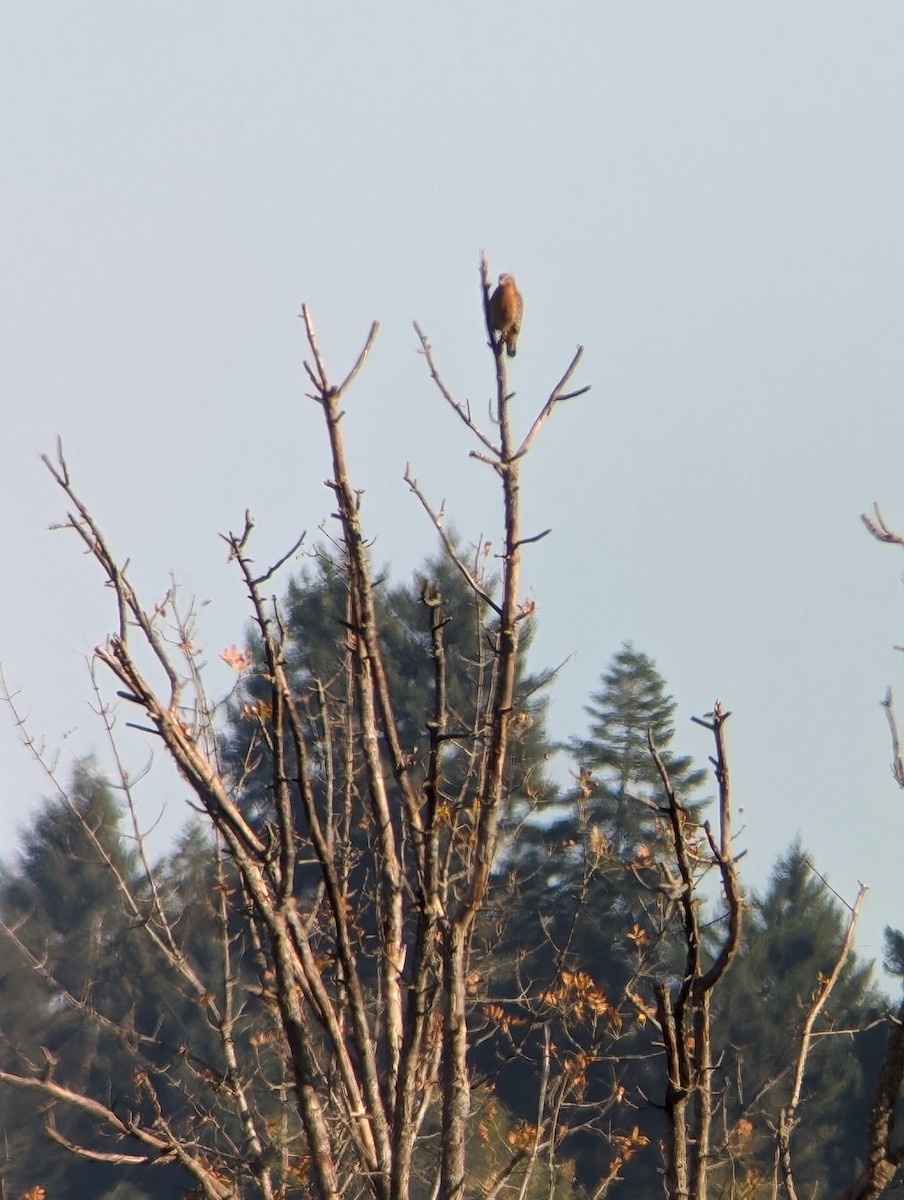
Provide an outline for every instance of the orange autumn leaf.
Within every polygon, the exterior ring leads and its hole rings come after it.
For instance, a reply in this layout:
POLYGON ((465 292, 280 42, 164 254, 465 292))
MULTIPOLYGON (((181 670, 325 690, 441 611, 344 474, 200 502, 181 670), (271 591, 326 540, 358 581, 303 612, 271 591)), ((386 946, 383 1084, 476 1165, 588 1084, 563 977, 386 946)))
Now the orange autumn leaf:
POLYGON ((243 672, 251 666, 252 660, 252 655, 250 650, 239 650, 237 646, 233 644, 225 650, 220 653, 219 658, 239 673, 243 672))

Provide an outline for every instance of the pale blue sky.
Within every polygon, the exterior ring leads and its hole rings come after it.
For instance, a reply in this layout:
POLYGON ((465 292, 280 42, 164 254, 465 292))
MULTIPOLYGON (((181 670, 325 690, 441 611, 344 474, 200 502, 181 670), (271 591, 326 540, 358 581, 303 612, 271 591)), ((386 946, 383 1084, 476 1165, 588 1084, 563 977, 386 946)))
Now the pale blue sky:
MULTIPOLYGON (((383 323, 377 350, 347 404, 349 446, 378 560, 403 577, 434 546, 426 521, 401 481, 406 459, 468 540, 496 535, 492 481, 431 389, 410 323, 426 328, 451 387, 480 407, 492 384, 477 291, 478 252, 517 276, 525 298, 525 326, 511 378, 526 422, 581 342, 587 349, 579 380, 594 390, 556 415, 525 469, 527 525, 555 532, 529 553, 526 572, 540 620, 535 666, 572 656, 553 694, 552 733, 583 733, 583 706, 615 649, 627 638, 654 657, 681 705, 680 748, 704 759, 711 747, 688 718, 721 696, 730 708, 735 799, 744 807, 747 885, 762 885, 774 857, 798 831, 835 887, 853 900, 859 879, 871 885, 859 947, 878 956, 883 923, 904 924, 898 885, 904 800, 891 779, 881 696, 904 672, 891 646, 904 640, 903 558, 869 540, 857 517, 875 499, 904 528, 904 255, 904 7, 890 3, 493 3, 350 5, 21 1, 0 6, 0 390, 8 422, 0 453, 6 587, 0 597, 0 660, 33 723, 66 761, 102 742, 90 711, 85 657, 112 625, 111 601, 72 539, 45 531, 64 509, 38 459, 62 434, 79 485, 149 600, 166 592, 169 571, 201 600, 214 689, 229 682, 215 654, 244 635, 246 610, 217 535, 254 510, 263 562, 330 512, 324 439, 305 389, 299 303, 313 307, 326 357, 337 375, 347 368, 374 317, 383 323)), ((45 787, 6 723, 0 724, 6 854, 45 787)), ((165 800, 167 829, 181 824, 183 787, 162 768, 142 786, 149 816, 165 800)))

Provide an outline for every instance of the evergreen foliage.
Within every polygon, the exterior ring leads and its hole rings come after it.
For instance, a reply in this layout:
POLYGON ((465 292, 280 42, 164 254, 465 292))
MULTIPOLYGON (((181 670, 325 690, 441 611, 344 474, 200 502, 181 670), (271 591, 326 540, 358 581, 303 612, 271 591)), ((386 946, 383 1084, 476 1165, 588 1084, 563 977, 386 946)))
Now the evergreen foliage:
POLYGON ((648 734, 651 734, 682 802, 693 809, 696 794, 706 779, 706 770, 695 767, 690 757, 677 755, 672 747, 675 735, 674 719, 677 706, 653 660, 626 642, 613 658, 585 710, 591 719, 588 737, 571 741, 572 752, 577 761, 592 773, 593 797, 590 805, 593 819, 601 821, 621 852, 630 847, 631 841, 655 836, 655 825, 643 800, 660 803, 662 783, 649 751, 648 734))
MULTIPOLYGON (((42 1070, 64 1081, 67 1086, 114 1097, 118 1103, 142 1112, 146 1106, 135 1092, 133 1051, 139 1030, 159 1029, 169 1006, 159 983, 159 970, 125 915, 114 872, 133 883, 136 863, 119 830, 120 810, 111 791, 88 761, 77 765, 68 799, 48 801, 25 834, 17 869, 5 868, 0 886, 0 918, 39 969, 35 971, 8 937, 0 939, 0 1061, 5 1069, 42 1070), (100 1025, 90 1017, 89 1009, 105 1013, 108 1023, 100 1025)), ((5 1089, 0 1092, 2 1118, 12 1159, 6 1182, 23 1190, 35 1183, 34 1163, 42 1162, 41 1183, 56 1200, 74 1200, 130 1185, 121 1167, 79 1161, 40 1134, 48 1121, 72 1141, 90 1137, 92 1122, 84 1115, 5 1089)), ((159 1186, 171 1189, 182 1173, 162 1170, 159 1186)), ((202 1031, 197 1027, 190 1032, 194 1041, 202 1031)), ((150 1194, 136 1189, 136 1198, 150 1194)))
MULTIPOLYGON (((586 1059, 581 1100, 620 1097, 611 1114, 612 1127, 626 1135, 638 1124, 648 1142, 633 1152, 632 1186, 659 1189, 655 1145, 663 1132, 661 1117, 653 1105, 660 1087, 661 1065, 654 1026, 639 1020, 635 997, 654 1010, 653 979, 680 976, 684 951, 675 908, 662 894, 657 859, 668 852, 670 837, 662 815, 663 787, 648 747, 647 730, 652 733, 675 786, 692 814, 702 807, 693 800, 707 773, 671 750, 676 705, 651 658, 626 644, 615 654, 588 709, 593 718, 589 738, 570 743, 577 762, 576 787, 538 818, 526 819, 505 861, 504 888, 496 907, 507 914, 505 949, 494 961, 499 995, 518 999, 536 1022, 539 1014, 550 1016, 542 997, 591 986, 596 1005, 606 1004, 590 1022, 587 1009, 576 1022, 565 1010, 556 1018, 554 1043, 578 1047, 586 1059)), ((499 1087, 504 1098, 518 1113, 521 1098, 533 1094, 526 1077, 532 1055, 514 1058, 499 1087)), ((590 1187, 600 1168, 599 1139, 586 1133, 574 1136, 580 1181, 590 1187)))
MULTIPOLYGON (((803 1022, 818 980, 834 967, 849 916, 815 873, 798 840, 776 861, 765 893, 752 897, 744 947, 716 996, 716 1037, 729 1053, 724 1074, 727 1088, 726 1129, 736 1137, 738 1154, 757 1175, 768 1177, 774 1155, 774 1133, 781 1105, 787 1102, 803 1022)), ((813 1048, 807 1063, 800 1122, 793 1139, 795 1177, 802 1194, 820 1194, 850 1182, 863 1146, 868 1100, 861 1053, 864 1040, 861 1034, 885 1007, 871 982, 872 968, 851 955, 816 1026, 813 1048)))
POLYGON ((518 924, 518 943, 535 951, 549 941, 560 959, 594 965, 594 972, 618 995, 638 969, 638 946, 626 938, 634 926, 646 928, 647 938, 662 941, 662 954, 667 955, 653 871, 656 855, 668 842, 661 814, 663 787, 648 749, 647 732, 650 728, 676 789, 692 813, 702 806, 693 800, 707 774, 687 757, 676 756, 670 747, 675 735, 673 721, 676 705, 650 657, 626 645, 614 656, 589 709, 595 716, 589 738, 571 743, 578 763, 575 786, 542 822, 528 820, 519 835, 510 869, 516 871, 525 923, 518 924), (548 931, 548 939, 538 935, 539 925, 548 931))

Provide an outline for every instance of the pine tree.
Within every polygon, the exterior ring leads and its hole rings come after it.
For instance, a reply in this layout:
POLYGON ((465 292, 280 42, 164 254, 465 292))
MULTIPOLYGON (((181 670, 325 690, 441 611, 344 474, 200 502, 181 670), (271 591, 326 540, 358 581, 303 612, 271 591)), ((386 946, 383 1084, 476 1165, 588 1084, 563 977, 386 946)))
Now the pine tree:
MULTIPOLYGON (((0 882, 0 918, 9 932, 0 939, 0 997, 3 1013, 0 1061, 4 1069, 42 1071, 72 1087, 93 1090, 140 1111, 133 1090, 134 1062, 125 1038, 115 1035, 114 1028, 160 1032, 168 1014, 160 973, 154 970, 140 936, 127 919, 113 872, 134 885, 137 861, 119 830, 121 809, 89 760, 76 766, 68 799, 48 801, 25 832, 17 864, 4 868, 0 882)), ((47 1141, 43 1134, 46 1106, 23 1092, 1 1091, 0 1121, 16 1157, 4 1179, 16 1192, 39 1183, 58 1200, 104 1194, 107 1189, 128 1184, 119 1168, 85 1162, 47 1141)), ((59 1131, 75 1141, 84 1140, 93 1124, 84 1116, 62 1106, 53 1116, 59 1131)), ((159 1194, 169 1194, 182 1173, 163 1170, 159 1179, 159 1194)), ((152 1190, 131 1192, 137 1198, 152 1195, 152 1190)))
MULTIPOLYGON (((589 738, 571 742, 577 765, 576 786, 544 819, 525 822, 505 864, 505 892, 500 889, 499 911, 508 914, 505 941, 509 951, 496 962, 499 995, 524 996, 527 1008, 543 1013, 535 998, 555 994, 565 1000, 573 981, 598 989, 595 1003, 609 1006, 600 1018, 575 1024, 567 1015, 553 1042, 578 1047, 588 1062, 585 1096, 623 1095, 629 1103, 612 1111, 612 1127, 628 1135, 635 1123, 650 1142, 632 1160, 632 1179, 637 1186, 657 1189, 655 1144, 663 1133, 660 1114, 648 1104, 661 1090, 659 1053, 653 1024, 639 1023, 634 995, 655 1009, 651 978, 668 978, 681 970, 685 948, 673 905, 662 894, 656 858, 669 856, 669 832, 659 811, 664 799, 661 779, 648 749, 648 728, 682 801, 693 814, 701 805, 693 799, 707 773, 673 751, 675 703, 651 659, 626 644, 614 657, 587 709, 593 718, 589 738)), ((591 1135, 574 1138, 580 1180, 589 1186, 600 1167, 600 1145, 591 1135)), ((517 1059, 499 1084, 501 1096, 517 1110, 520 1096, 532 1094, 517 1059)))
POLYGON ((678 755, 670 748, 675 736, 674 719, 676 704, 651 659, 628 644, 616 653, 587 709, 593 718, 589 738, 570 743, 578 766, 576 788, 541 822, 527 822, 519 836, 512 863, 531 899, 527 912, 537 914, 550 909, 561 938, 579 907, 582 916, 568 937, 614 963, 627 926, 641 919, 647 898, 637 879, 652 866, 657 853, 668 849, 665 829, 658 811, 663 801, 662 782, 650 752, 646 733, 649 729, 679 797, 693 816, 704 803, 694 798, 706 777, 706 770, 695 767, 690 757, 678 755))
POLYGON ((681 801, 694 809, 694 796, 706 778, 706 770, 695 768, 690 757, 676 755, 671 746, 675 736, 674 718, 677 707, 652 659, 626 642, 613 658, 586 710, 591 719, 589 737, 571 741, 572 753, 581 766, 591 772, 594 794, 591 806, 594 821, 601 821, 619 849, 629 849, 632 840, 642 842, 651 835, 651 820, 644 800, 658 803, 662 793, 661 779, 649 751, 648 731, 653 738, 681 801))

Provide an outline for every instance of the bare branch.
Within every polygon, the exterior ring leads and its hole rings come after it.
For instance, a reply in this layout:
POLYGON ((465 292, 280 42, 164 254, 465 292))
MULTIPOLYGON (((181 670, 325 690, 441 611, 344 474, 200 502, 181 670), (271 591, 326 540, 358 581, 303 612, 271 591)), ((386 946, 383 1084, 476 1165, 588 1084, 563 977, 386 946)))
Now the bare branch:
POLYGON ((550 395, 515 454, 514 458, 520 458, 528 453, 534 440, 542 427, 548 419, 556 405, 570 399, 587 393, 591 389, 589 385, 566 394, 563 390, 577 369, 583 354, 583 347, 579 346, 571 362, 560 380, 553 389, 550 395))
POLYGON ((175 1158, 194 1178, 209 1200, 238 1200, 232 1185, 222 1183, 212 1171, 203 1164, 201 1160, 186 1153, 183 1147, 141 1125, 137 1119, 123 1120, 111 1108, 80 1093, 52 1081, 27 1077, 0 1070, 0 1081, 20 1089, 39 1092, 51 1099, 59 1101, 92 1117, 120 1137, 135 1139, 152 1151, 154 1159, 175 1158))
POLYGON ((893 758, 891 765, 892 774, 899 787, 904 788, 904 758, 902 758, 901 747, 894 704, 893 689, 889 687, 883 702, 892 740, 893 758))
POLYGON ((498 614, 502 611, 482 586, 463 560, 447 532, 443 522, 442 512, 436 512, 428 502, 419 485, 417 479, 412 476, 410 464, 406 464, 404 480, 423 506, 440 537, 447 554, 473 592, 485 603, 498 614))
POLYGON ((362 368, 373 346, 380 328, 378 321, 373 321, 366 342, 353 366, 336 390, 335 394, 337 399, 344 393, 354 380, 362 368))
POLYGON ((904 535, 893 530, 888 526, 878 504, 874 502, 873 509, 875 519, 871 518, 867 513, 861 514, 861 520, 873 537, 882 542, 893 544, 904 545, 904 535))
POLYGON ((414 327, 422 347, 422 352, 427 362, 430 374, 444 399, 471 432, 487 447, 494 459, 498 459, 500 450, 487 435, 485 435, 472 419, 470 409, 456 400, 442 378, 436 365, 428 338, 421 329, 416 321, 414 327))

